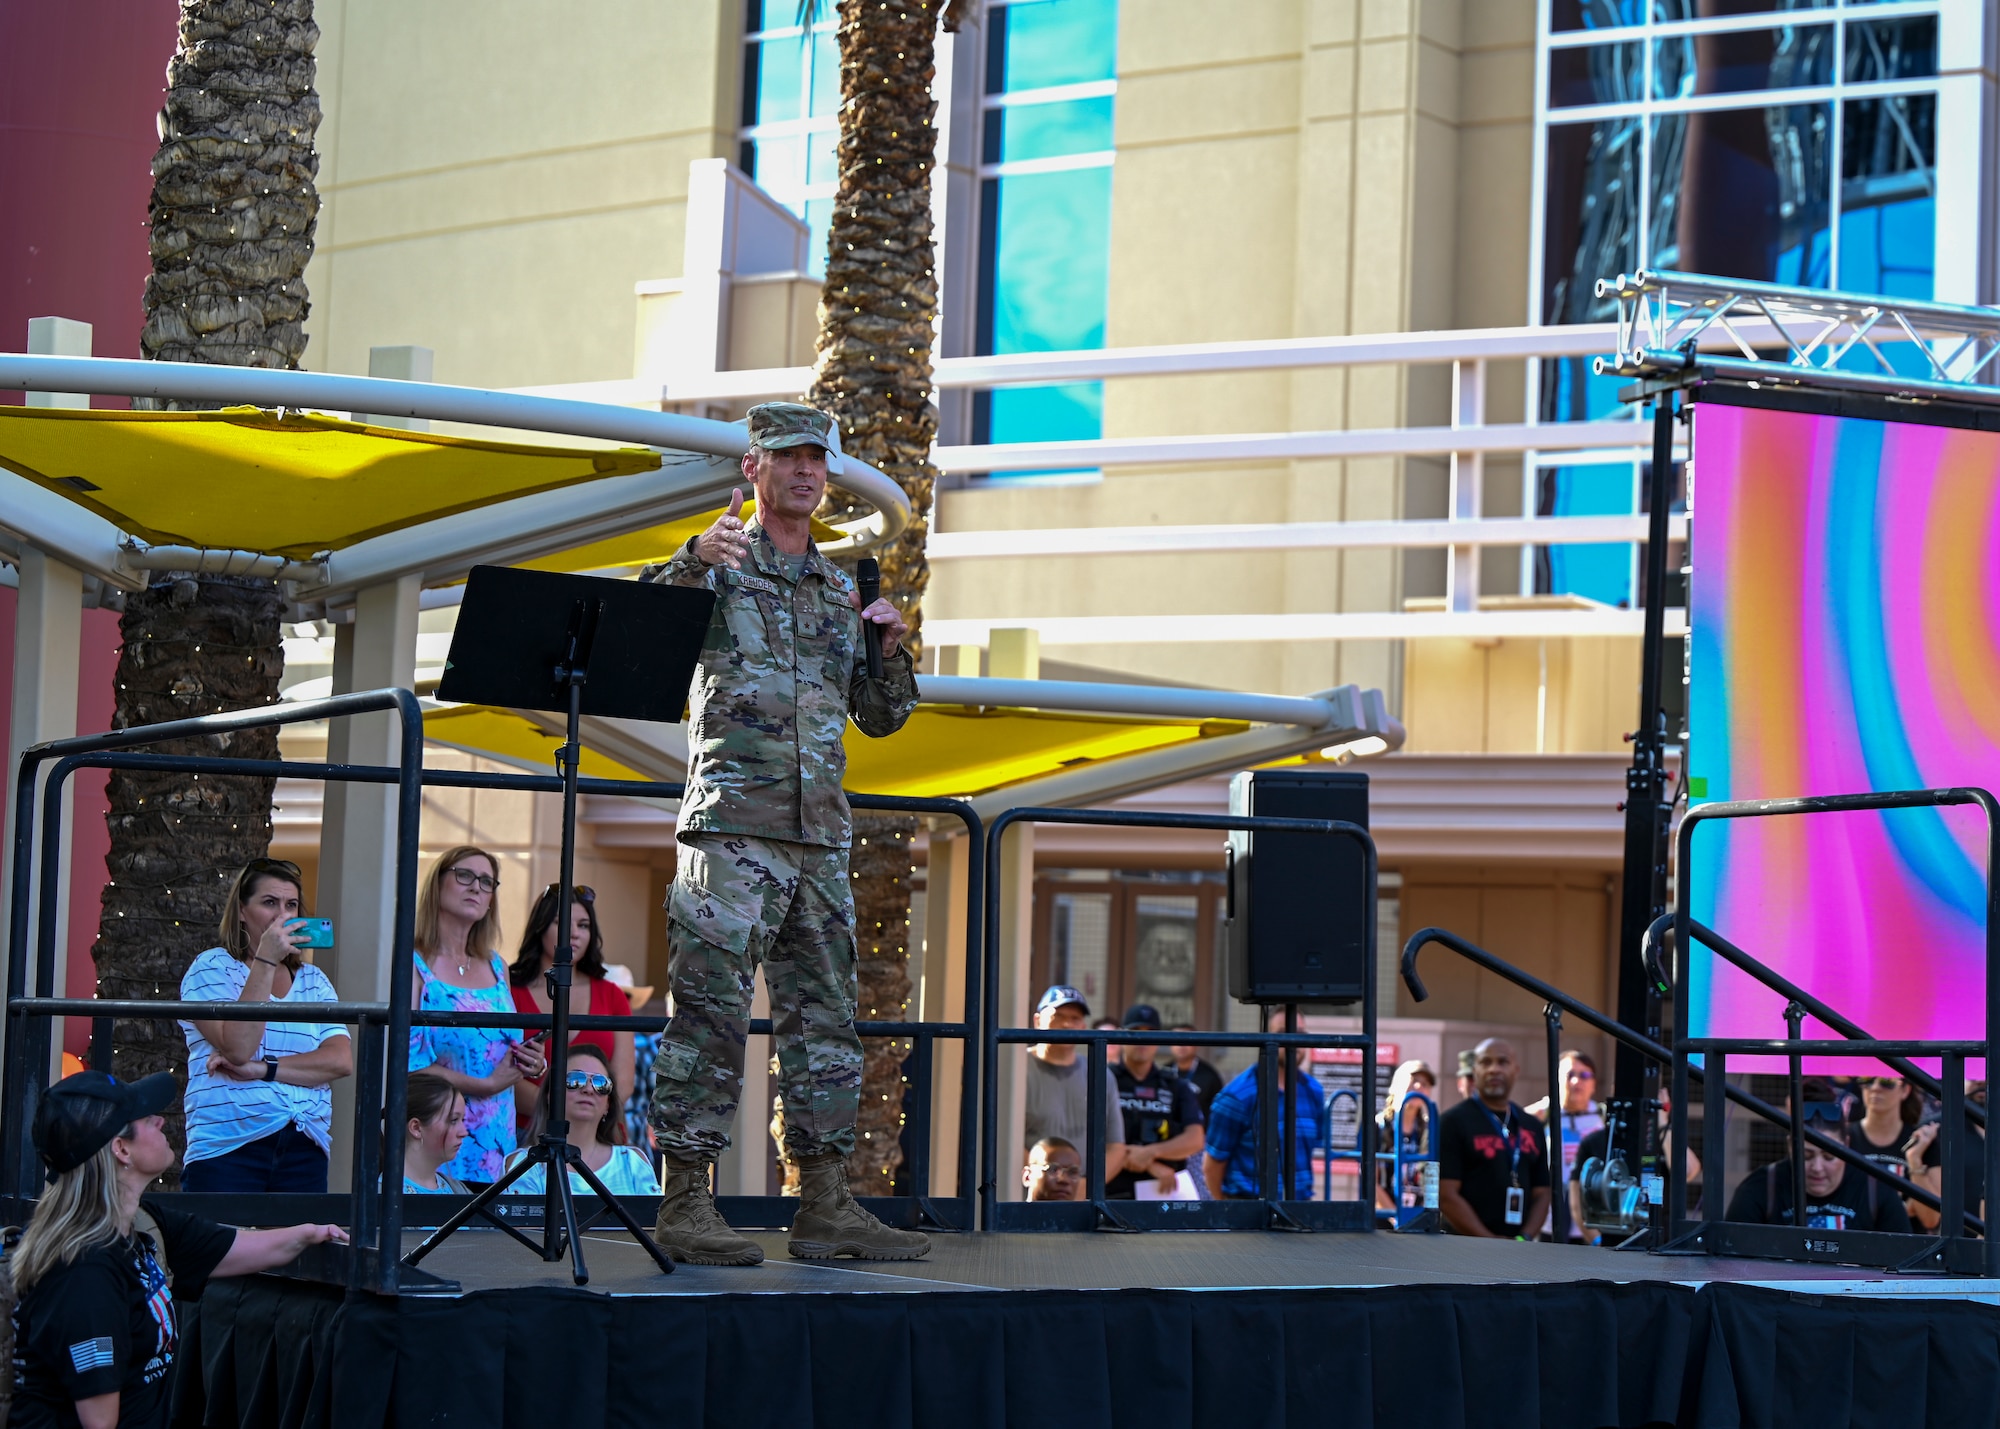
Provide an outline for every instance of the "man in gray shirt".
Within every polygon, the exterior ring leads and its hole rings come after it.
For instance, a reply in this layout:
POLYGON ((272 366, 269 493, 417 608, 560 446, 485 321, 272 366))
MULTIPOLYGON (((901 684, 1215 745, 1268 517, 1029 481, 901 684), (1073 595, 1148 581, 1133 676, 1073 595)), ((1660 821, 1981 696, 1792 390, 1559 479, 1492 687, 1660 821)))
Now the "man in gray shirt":
MULTIPOLYGON (((1057 1137, 1087 1148, 1087 1108, 1084 1073, 1087 1066, 1082 1047, 1067 1042, 1030 1045, 1027 1066, 1025 1101, 1025 1148, 1031 1148, 1045 1137, 1057 1137)), ((1050 986, 1038 1003, 1035 1019, 1036 1028, 1055 1030, 1083 1030, 1089 1022, 1089 1009, 1081 993, 1071 986, 1050 986)), ((1108 1183, 1124 1166, 1124 1127, 1116 1078, 1107 1065, 1105 1076, 1105 1178, 1108 1183)))

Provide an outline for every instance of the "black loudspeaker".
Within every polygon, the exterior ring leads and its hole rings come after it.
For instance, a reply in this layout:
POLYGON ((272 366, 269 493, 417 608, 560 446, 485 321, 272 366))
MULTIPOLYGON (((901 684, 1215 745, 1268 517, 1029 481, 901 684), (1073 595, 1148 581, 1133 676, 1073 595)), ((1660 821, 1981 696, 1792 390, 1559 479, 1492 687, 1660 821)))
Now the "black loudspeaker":
MULTIPOLYGON (((1367 883, 1364 853, 1357 841, 1333 834, 1230 831, 1226 935, 1230 997, 1245 1003, 1358 1002, 1364 994, 1369 929, 1376 916, 1376 889, 1367 883)), ((1368 827, 1368 777, 1360 772, 1292 768, 1238 773, 1231 782, 1230 812, 1255 816, 1341 820, 1368 827)))

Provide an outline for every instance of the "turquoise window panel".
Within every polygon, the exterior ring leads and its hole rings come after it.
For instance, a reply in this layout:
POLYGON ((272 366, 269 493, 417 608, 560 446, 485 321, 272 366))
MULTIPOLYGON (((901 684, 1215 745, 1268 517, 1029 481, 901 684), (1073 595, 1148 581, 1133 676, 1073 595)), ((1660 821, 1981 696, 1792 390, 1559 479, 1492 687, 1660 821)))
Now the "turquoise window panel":
POLYGON ((990 329, 984 350, 999 353, 1099 348, 1105 344, 1109 254, 1110 168, 1095 168, 1060 172, 1020 174, 987 181, 985 188, 991 237, 991 261, 986 267, 990 289, 990 329))
POLYGON ((988 93, 1010 92, 1112 79, 1116 76, 1117 0, 1025 0, 987 11, 987 22, 993 26, 988 59, 988 93))
POLYGON ((1111 151, 1113 143, 1114 99, 1108 97, 1008 107, 987 112, 983 160, 989 163, 1013 162, 1111 151))

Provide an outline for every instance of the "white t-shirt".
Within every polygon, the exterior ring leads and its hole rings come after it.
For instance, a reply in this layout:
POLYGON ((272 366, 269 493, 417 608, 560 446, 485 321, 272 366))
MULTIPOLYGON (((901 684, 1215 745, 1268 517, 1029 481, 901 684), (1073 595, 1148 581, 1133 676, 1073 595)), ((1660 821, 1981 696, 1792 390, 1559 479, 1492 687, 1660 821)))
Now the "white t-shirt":
MULTIPOLYGON (((331 1086, 302 1087, 273 1082, 240 1082, 207 1074, 207 1064, 213 1049, 190 1022, 180 1023, 189 1045, 189 1065, 184 1104, 186 1116, 186 1163, 215 1158, 295 1124, 323 1150, 330 1150, 331 1086)), ((197 955, 183 979, 179 996, 186 1001, 237 1001, 251 967, 218 946, 197 955)), ((267 1022, 254 1059, 284 1057, 314 1051, 331 1037, 350 1035, 345 1024, 267 1022)), ((338 1001, 327 975, 308 962, 299 968, 285 997, 269 999, 274 1003, 294 1004, 338 1001)))
MULTIPOLYGON (((633 1146, 614 1146, 611 1159, 595 1173, 612 1195, 660 1195, 661 1188, 650 1161, 644 1153, 633 1146)), ((528 1169, 509 1189, 509 1194, 541 1194, 545 1188, 545 1167, 537 1165, 528 1169)), ((595 1194, 572 1168, 568 1175, 573 1193, 588 1195, 595 1194)), ((523 1149, 510 1156, 507 1163, 510 1167, 527 1153, 523 1149)))

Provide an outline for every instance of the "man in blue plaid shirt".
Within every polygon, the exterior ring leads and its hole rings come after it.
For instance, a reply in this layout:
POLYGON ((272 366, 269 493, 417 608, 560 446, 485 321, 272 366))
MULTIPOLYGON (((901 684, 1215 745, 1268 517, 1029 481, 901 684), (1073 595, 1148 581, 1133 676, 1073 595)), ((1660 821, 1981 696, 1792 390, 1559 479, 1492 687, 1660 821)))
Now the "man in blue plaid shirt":
MULTIPOLYGON (((1260 1118, 1256 1065, 1237 1076, 1217 1094, 1210 1106, 1203 1173, 1215 1199, 1257 1197, 1260 1118)), ((1322 1145, 1328 1129, 1325 1095, 1320 1083, 1302 1071, 1304 1048, 1280 1049, 1276 1095, 1282 1096, 1286 1077, 1291 1071, 1300 1074, 1295 1107, 1296 1125, 1291 1200, 1312 1198, 1312 1157, 1314 1149, 1322 1145)), ((1284 1014, 1274 1013, 1267 1027, 1273 1032, 1284 1030, 1284 1014)))

